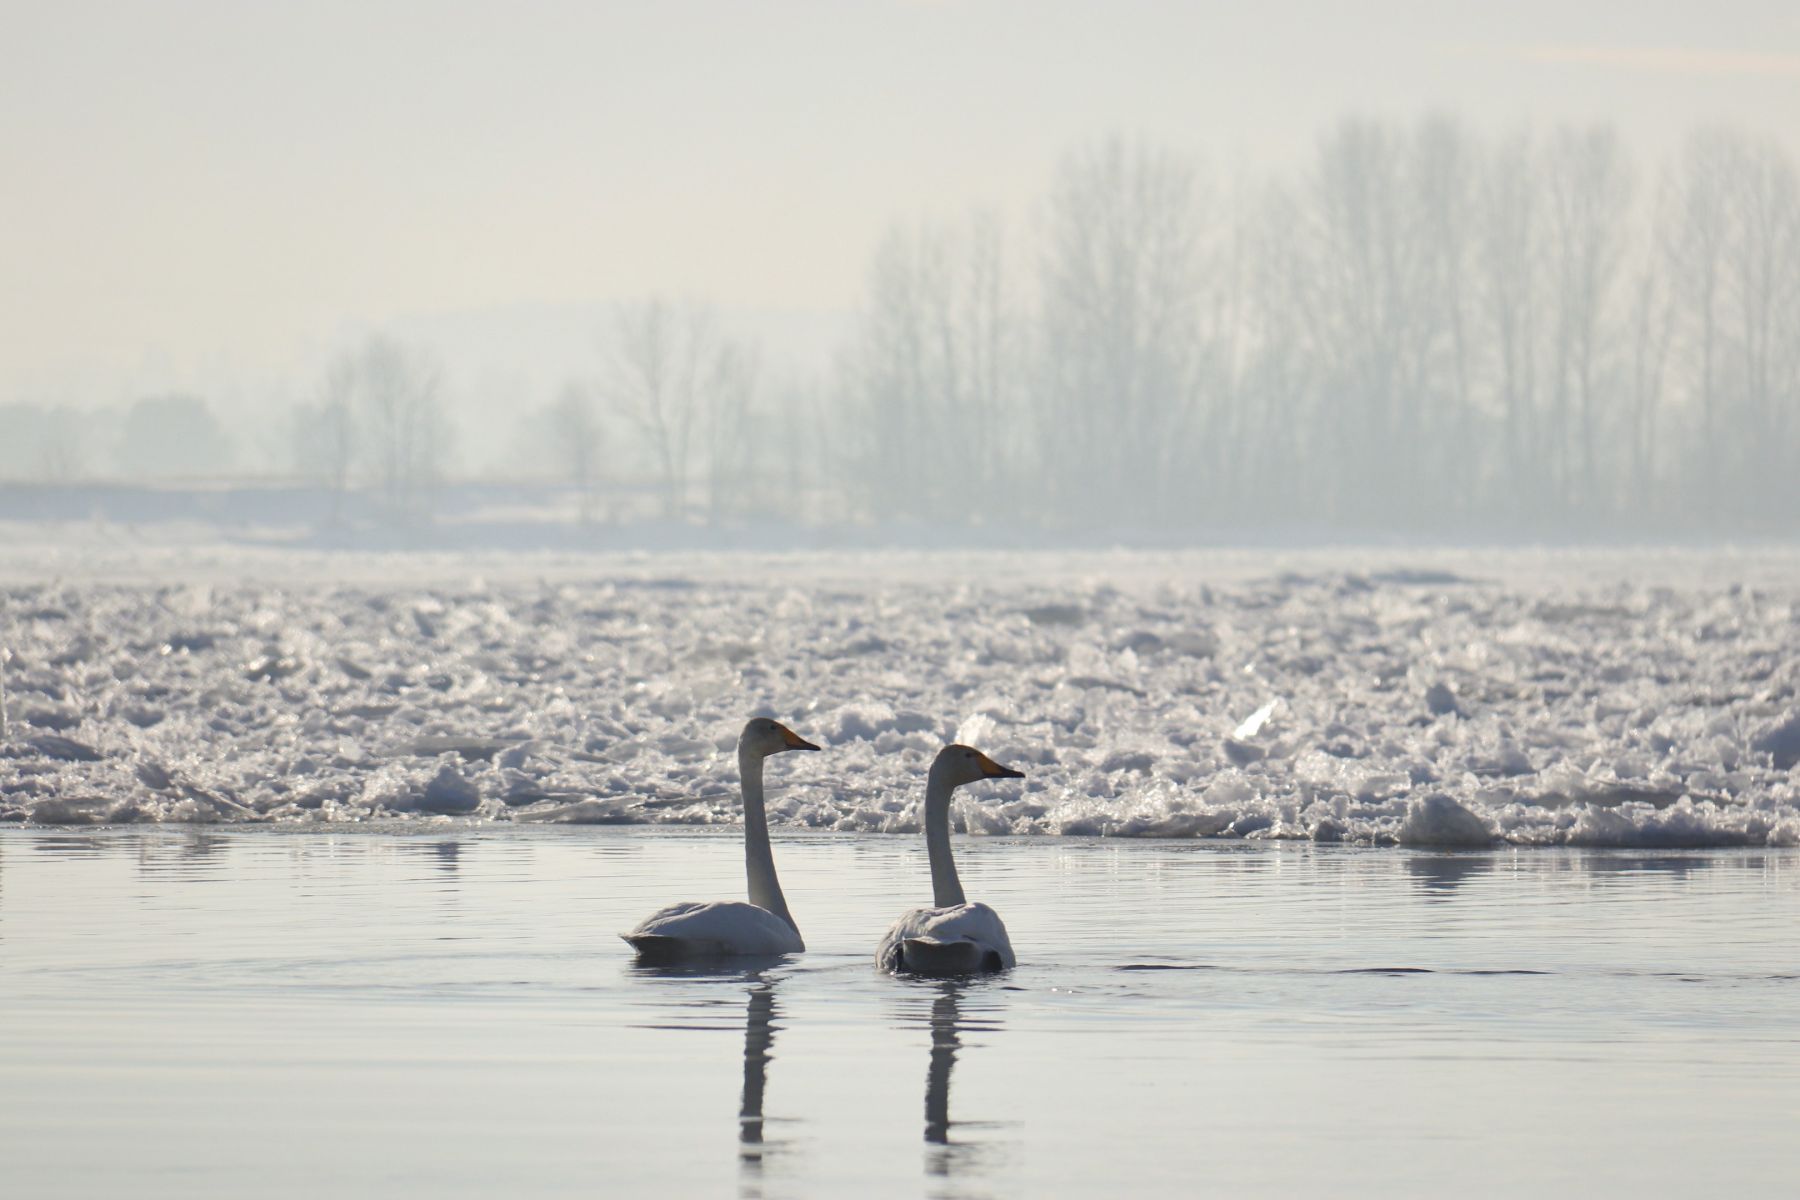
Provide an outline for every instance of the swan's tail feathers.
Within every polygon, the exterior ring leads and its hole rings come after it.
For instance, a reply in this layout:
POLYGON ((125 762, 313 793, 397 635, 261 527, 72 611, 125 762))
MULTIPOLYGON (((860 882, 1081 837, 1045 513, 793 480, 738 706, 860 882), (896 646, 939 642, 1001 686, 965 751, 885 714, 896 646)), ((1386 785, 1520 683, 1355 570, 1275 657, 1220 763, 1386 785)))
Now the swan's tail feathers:
POLYGON ((718 955, 725 951, 722 946, 695 939, 653 934, 620 935, 633 947, 641 961, 649 963, 665 963, 718 955))
POLYGON ((963 975, 1002 969, 1003 964, 998 953, 977 943, 965 940, 945 941, 922 937, 906 939, 901 944, 901 963, 904 970, 925 975, 963 975))

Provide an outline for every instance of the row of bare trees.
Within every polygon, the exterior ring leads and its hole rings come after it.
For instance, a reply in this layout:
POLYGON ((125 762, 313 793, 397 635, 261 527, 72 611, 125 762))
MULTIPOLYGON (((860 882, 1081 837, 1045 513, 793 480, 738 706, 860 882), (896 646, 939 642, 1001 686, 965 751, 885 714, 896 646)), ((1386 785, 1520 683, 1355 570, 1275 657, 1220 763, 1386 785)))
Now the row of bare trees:
POLYGON ((525 454, 536 459, 540 474, 561 482, 575 493, 578 521, 590 522, 602 514, 601 494, 624 489, 649 492, 654 503, 608 507, 609 514, 680 521, 698 517, 715 524, 740 516, 751 496, 758 429, 759 356, 753 346, 725 335, 716 312, 704 305, 653 298, 620 308, 600 340, 599 368, 589 377, 567 383, 553 402, 525 417, 525 454))
MULTIPOLYGON (((1347 120, 1324 134, 1309 162, 1290 172, 1222 175, 1171 149, 1115 138, 1077 149, 1062 161, 1030 226, 1010 228, 994 215, 898 226, 875 248, 855 322, 823 372, 775 372, 706 305, 650 299, 620 308, 582 374, 543 406, 521 413, 515 397, 474 397, 482 437, 512 425, 529 471, 568 489, 580 520, 903 522, 1223 536, 1280 529, 1305 533, 1552 534, 1800 533, 1800 177, 1781 143, 1718 127, 1695 131, 1669 160, 1647 168, 1603 125, 1485 135, 1443 116, 1408 122, 1347 120)), ((440 370, 421 352, 377 336, 341 352, 292 418, 292 467, 327 490, 336 517, 354 490, 396 524, 429 517, 452 438, 440 370)), ((227 469, 233 442, 197 397, 143 399, 116 420, 120 471, 187 478, 227 469)), ((17 402, 0 408, 0 478, 55 480, 83 476, 85 424, 69 410, 17 402)))
MULTIPOLYGON (((1350 120, 1327 132, 1303 169, 1279 175, 1219 177, 1180 153, 1115 137, 1067 156, 1031 230, 1009 230, 994 216, 896 227, 875 251, 860 312, 831 369, 814 378, 770 378, 755 347, 730 335, 707 306, 651 299, 620 309, 589 374, 525 419, 538 469, 573 490, 584 522, 624 490, 640 502, 609 512, 717 522, 773 513, 793 520, 994 524, 1075 531, 1423 533, 1427 535, 1800 532, 1800 187, 1792 159, 1777 143, 1718 128, 1696 131, 1671 161, 1645 171, 1607 126, 1483 136, 1446 117, 1408 123, 1350 120)), ((339 359, 300 421, 302 465, 338 494, 362 481, 399 517, 423 512, 444 434, 435 372, 399 347, 377 339, 339 359)))
POLYGON ((429 519, 450 440, 438 369, 428 358, 389 338, 377 336, 339 354, 329 366, 317 399, 297 406, 292 415, 292 444, 299 472, 320 482, 331 496, 331 520, 342 519, 346 494, 356 485, 369 490, 388 522, 404 526, 429 519))
POLYGON ((628 424, 650 455, 664 519, 680 519, 698 508, 709 521, 718 522, 740 507, 752 464, 753 424, 759 364, 755 350, 724 335, 712 310, 699 305, 676 305, 661 298, 622 309, 607 342, 599 392, 628 424))
POLYGON ((1032 523, 1208 529, 1289 525, 1374 530, 1692 529, 1704 523, 1793 532, 1800 519, 1800 197, 1792 160, 1776 143, 1704 129, 1660 173, 1641 173, 1610 128, 1596 127, 1483 139, 1447 118, 1407 125, 1352 120, 1323 137, 1311 167, 1291 177, 1221 183, 1178 154, 1115 139, 1067 157, 1049 194, 1041 237, 1011 276, 1001 270, 1008 242, 991 220, 897 232, 876 256, 862 318, 837 381, 841 442, 862 467, 851 476, 854 498, 868 516, 976 516, 1032 523))
POLYGON ((40 483, 69 483, 109 469, 119 478, 169 481, 215 478, 234 468, 232 441, 211 405, 202 398, 185 392, 142 396, 127 406, 96 414, 65 407, 22 402, 0 403, 0 480, 40 483))

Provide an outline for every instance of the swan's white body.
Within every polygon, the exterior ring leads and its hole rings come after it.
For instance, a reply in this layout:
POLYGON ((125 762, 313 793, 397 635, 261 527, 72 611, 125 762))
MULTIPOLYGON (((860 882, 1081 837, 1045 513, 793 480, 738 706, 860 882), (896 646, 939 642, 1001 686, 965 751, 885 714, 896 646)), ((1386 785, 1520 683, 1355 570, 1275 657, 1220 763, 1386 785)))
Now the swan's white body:
POLYGON ((882 938, 876 953, 876 962, 883 970, 928 975, 957 975, 1008 969, 1017 963, 1004 922, 990 906, 966 901, 954 863, 950 839, 949 814, 951 795, 955 787, 984 778, 1019 778, 1022 774, 998 765, 976 750, 955 745, 944 748, 934 762, 928 778, 924 823, 934 894, 934 907, 907 911, 882 938))
POLYGON ((625 937, 644 958, 683 958, 739 956, 772 956, 802 952, 805 944, 795 928, 768 909, 742 901, 719 901, 711 902, 684 902, 671 905, 651 915, 625 937))
POLYGON ((623 936, 644 960, 663 961, 736 956, 771 956, 802 952, 806 948, 781 892, 770 847, 763 788, 763 758, 786 750, 819 749, 772 720, 757 718, 748 723, 739 741, 738 754, 744 804, 748 901, 683 902, 660 909, 623 936))
POLYGON ((992 908, 979 902, 914 910, 905 914, 885 935, 877 950, 877 961, 885 970, 937 975, 956 975, 1007 969, 1017 964, 1004 923, 992 908))

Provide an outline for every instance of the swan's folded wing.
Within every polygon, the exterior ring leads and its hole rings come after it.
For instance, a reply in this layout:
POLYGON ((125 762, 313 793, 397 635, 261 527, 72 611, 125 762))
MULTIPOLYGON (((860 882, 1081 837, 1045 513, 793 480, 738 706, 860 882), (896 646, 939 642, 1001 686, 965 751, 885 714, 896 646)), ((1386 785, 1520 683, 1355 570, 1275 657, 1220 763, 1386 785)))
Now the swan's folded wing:
POLYGON ((885 971, 910 970, 928 974, 958 974, 976 970, 1013 967, 1017 963, 1004 923, 993 909, 980 902, 939 908, 917 909, 902 916, 884 937, 877 951, 877 962, 885 971))
POLYGON ((775 955, 802 952, 805 945, 797 932, 784 921, 767 910, 743 901, 674 904, 653 914, 623 938, 646 957, 660 958, 747 955, 775 955))

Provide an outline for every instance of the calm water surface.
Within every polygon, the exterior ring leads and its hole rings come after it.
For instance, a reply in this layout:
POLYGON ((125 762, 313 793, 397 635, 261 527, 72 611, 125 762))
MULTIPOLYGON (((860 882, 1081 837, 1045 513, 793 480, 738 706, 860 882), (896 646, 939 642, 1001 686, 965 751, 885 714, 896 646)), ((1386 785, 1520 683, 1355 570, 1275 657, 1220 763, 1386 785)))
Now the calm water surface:
POLYGON ((742 895, 741 845, 733 833, 631 829, 412 833, 136 832, 0 833, 0 1152, 8 1196, 697 1195, 1399 1194, 1794 1195, 1800 1155, 1800 852, 1442 854, 1233 843, 965 839, 957 846, 966 886, 1006 916, 1022 965, 1004 977, 961 984, 895 981, 873 970, 872 947, 894 915, 929 894, 922 847, 913 838, 777 835, 783 880, 812 951, 801 958, 721 973, 637 969, 614 934, 666 901, 742 895))

